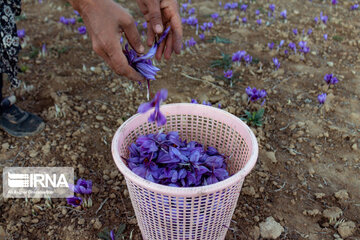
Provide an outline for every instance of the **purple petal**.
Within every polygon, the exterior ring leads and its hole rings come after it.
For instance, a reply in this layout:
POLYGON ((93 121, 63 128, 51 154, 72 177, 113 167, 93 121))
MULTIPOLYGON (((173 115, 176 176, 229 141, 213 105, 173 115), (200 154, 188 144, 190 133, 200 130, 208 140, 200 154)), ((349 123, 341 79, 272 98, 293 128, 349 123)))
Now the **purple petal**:
POLYGON ((138 111, 138 113, 145 113, 150 110, 154 107, 154 103, 152 101, 150 102, 143 103, 139 106, 138 111))

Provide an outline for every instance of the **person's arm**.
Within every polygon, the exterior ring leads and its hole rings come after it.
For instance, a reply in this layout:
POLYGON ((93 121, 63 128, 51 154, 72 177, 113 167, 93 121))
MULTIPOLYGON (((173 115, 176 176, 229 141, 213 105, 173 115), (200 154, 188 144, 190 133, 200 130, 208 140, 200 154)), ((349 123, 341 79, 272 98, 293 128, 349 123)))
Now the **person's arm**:
POLYGON ((117 74, 125 76, 130 79, 136 81, 144 82, 144 77, 129 65, 124 53, 123 55, 122 47, 120 43, 121 33, 124 32, 129 43, 138 53, 144 53, 144 47, 141 42, 141 39, 132 16, 123 8, 112 0, 68 0, 75 10, 79 12, 83 19, 91 38, 93 50, 104 59, 117 74))

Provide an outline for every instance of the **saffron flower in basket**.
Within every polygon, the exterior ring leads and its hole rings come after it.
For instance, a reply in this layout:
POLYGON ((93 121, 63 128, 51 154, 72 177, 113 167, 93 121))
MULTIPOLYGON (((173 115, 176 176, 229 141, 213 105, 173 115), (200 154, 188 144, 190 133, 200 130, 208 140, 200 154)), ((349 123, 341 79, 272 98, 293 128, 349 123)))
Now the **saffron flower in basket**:
POLYGON ((134 144, 133 142, 129 147, 130 155, 127 161, 128 165, 131 170, 138 175, 152 182, 175 187, 188 187, 203 186, 219 182, 229 177, 229 174, 227 170, 226 157, 222 155, 213 147, 204 148, 202 144, 194 141, 187 142, 180 139, 178 132, 174 132, 164 133, 160 131, 158 134, 149 134, 145 136, 139 136, 134 144))
POLYGON ((138 113, 144 113, 148 111, 153 108, 155 108, 155 110, 150 116, 148 120, 150 122, 156 122, 158 126, 161 126, 166 124, 166 118, 160 111, 160 106, 162 102, 166 100, 168 93, 166 89, 161 89, 161 90, 157 92, 154 98, 149 102, 144 103, 140 105, 138 109, 138 113))
POLYGON ((137 71, 143 75, 146 79, 151 80, 155 80, 155 76, 156 74, 160 69, 154 66, 153 65, 151 60, 154 56, 160 43, 165 39, 170 30, 170 27, 168 27, 161 36, 158 41, 156 41, 147 54, 140 56, 138 56, 135 50, 131 49, 130 49, 128 44, 125 45, 125 49, 123 51, 124 53, 127 58, 129 65, 131 66, 137 71))

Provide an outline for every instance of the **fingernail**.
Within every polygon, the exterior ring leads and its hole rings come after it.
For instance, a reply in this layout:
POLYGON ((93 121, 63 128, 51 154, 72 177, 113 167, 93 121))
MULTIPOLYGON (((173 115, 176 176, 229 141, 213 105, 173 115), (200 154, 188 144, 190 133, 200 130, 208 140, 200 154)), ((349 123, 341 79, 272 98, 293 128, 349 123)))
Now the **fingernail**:
POLYGON ((145 49, 143 45, 142 44, 139 48, 139 52, 142 53, 143 53, 145 49))
POLYGON ((158 34, 162 32, 163 31, 163 27, 159 24, 158 23, 155 27, 156 34, 157 32, 158 34))

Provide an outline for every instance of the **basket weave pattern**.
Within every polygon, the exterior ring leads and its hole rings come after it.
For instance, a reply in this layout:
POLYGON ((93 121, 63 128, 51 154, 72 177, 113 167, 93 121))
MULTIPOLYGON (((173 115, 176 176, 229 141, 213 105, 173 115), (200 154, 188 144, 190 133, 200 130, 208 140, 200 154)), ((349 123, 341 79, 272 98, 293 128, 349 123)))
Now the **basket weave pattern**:
POLYGON ((113 156, 118 167, 125 177, 131 200, 143 238, 147 240, 191 239, 204 240, 218 240, 224 239, 236 205, 245 176, 250 172, 256 161, 258 150, 256 138, 247 126, 238 118, 222 110, 198 104, 171 104, 162 106, 161 110, 167 118, 167 123, 164 127, 165 132, 175 131, 179 132, 180 138, 184 140, 201 142, 205 147, 210 146, 217 148, 219 152, 229 157, 227 169, 231 177, 218 183, 202 187, 182 188, 170 187, 150 182, 136 175, 126 166, 126 162, 122 157, 129 158, 128 148, 131 143, 135 142, 138 136, 161 131, 154 123, 148 123, 147 119, 150 113, 134 116, 128 120, 118 129, 113 140, 112 147, 113 156))

